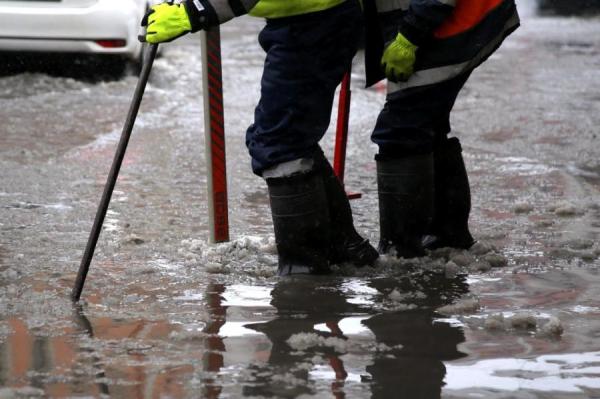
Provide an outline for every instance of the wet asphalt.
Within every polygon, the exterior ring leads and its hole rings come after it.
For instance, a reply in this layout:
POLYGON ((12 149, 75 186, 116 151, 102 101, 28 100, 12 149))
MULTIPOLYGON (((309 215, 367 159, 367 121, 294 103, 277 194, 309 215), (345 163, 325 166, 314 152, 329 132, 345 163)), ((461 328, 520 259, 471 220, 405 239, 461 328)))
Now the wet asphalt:
MULTIPOLYGON (((101 236, 81 304, 73 306, 68 298, 137 79, 133 76, 112 80, 62 71, 9 72, 0 79, 0 397, 225 398, 229 397, 522 398, 600 398, 600 193, 600 67, 600 18, 593 16, 536 16, 528 2, 520 2, 524 25, 469 81, 455 106, 453 132, 462 140, 473 191, 472 231, 480 243, 469 252, 441 250, 421 260, 381 259, 376 268, 359 269, 340 264, 331 277, 282 279, 275 277, 276 257, 265 183, 251 173, 243 138, 258 98, 263 55, 255 40, 262 22, 247 17, 223 27, 224 89, 231 234, 231 243, 209 246, 208 237, 199 37, 192 36, 164 47, 153 72, 101 236)), ((353 97, 346 181, 348 190, 364 194, 352 203, 357 228, 374 243, 379 237, 374 152, 368 136, 385 98, 385 88, 363 89, 362 67, 358 58, 353 72, 353 97)), ((332 155, 334 124, 322 145, 332 155)))

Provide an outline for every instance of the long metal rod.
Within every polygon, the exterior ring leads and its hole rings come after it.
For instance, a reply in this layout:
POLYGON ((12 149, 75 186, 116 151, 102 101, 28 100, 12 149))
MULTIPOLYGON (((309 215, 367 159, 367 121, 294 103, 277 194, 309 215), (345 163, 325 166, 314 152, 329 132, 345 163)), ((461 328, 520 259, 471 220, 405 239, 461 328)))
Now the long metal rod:
POLYGON ((227 188, 226 155, 224 124, 224 117, 220 36, 219 26, 201 32, 202 48, 204 109, 205 131, 205 151, 206 157, 210 243, 229 242, 228 199, 227 188))
MULTIPOLYGON (((351 98, 351 69, 345 75, 342 81, 339 97, 338 115, 336 133, 333 168, 336 175, 342 184, 344 186, 347 145, 349 130, 349 125, 351 98)), ((358 193, 347 193, 348 199, 357 199, 362 197, 362 194, 358 193)))
POLYGON ((158 48, 158 44, 151 44, 145 52, 143 67, 135 91, 112 165, 96 215, 90 235, 81 262, 76 280, 71 295, 72 301, 78 301, 81 295, 94 253, 111 198, 125 154, 127 147, 134 125, 158 48))
POLYGON ((350 81, 350 72, 347 72, 342 80, 339 98, 338 117, 337 122, 335 148, 334 155, 334 165, 333 165, 336 175, 342 184, 344 183, 346 153, 349 125, 349 119, 351 98, 350 81))

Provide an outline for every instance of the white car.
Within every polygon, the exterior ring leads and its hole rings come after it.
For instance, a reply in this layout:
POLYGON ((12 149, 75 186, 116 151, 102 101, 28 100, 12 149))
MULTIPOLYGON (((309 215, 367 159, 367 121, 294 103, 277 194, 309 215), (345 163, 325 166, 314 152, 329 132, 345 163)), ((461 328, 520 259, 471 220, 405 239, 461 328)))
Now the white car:
POLYGON ((102 58, 123 66, 127 63, 140 64, 142 55, 142 46, 137 37, 140 31, 140 22, 151 1, 145 0, 0 0, 0 51, 28 53, 62 53, 102 55, 102 58))

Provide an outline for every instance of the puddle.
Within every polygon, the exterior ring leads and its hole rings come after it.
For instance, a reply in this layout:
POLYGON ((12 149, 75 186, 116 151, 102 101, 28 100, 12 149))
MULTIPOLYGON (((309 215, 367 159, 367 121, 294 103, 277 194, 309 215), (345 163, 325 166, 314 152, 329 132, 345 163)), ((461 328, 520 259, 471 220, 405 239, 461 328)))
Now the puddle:
MULTIPOLYGON (((374 269, 337 265, 331 277, 278 279, 276 250, 264 181, 251 174, 244 136, 257 99, 264 56, 255 39, 263 22, 247 18, 224 28, 223 42, 231 234, 230 243, 209 246, 198 38, 194 35, 165 47, 165 54, 158 62, 123 167, 86 284, 82 308, 72 310, 69 296, 136 79, 93 83, 35 73, 0 77, 0 116, 3 120, 0 171, 0 397, 235 398, 239 397, 510 398, 592 398, 600 380, 598 336, 600 329, 600 224, 597 186, 588 184, 592 177, 568 165, 594 165, 599 156, 594 134, 600 124, 596 101, 598 56, 580 37, 598 37, 600 26, 594 19, 532 18, 472 79, 458 101, 453 117, 454 133, 462 139, 473 190, 472 230, 480 243, 472 252, 440 251, 422 260, 400 260, 385 255, 374 269), (534 316, 536 327, 489 329, 486 320, 501 313, 506 320, 524 312, 534 316), (543 335, 543 324, 557 319, 563 334, 543 335), (556 57, 555 48, 568 50, 565 57, 556 57)), ((372 243, 378 242, 378 207, 370 132, 386 93, 359 88, 360 62, 355 67, 346 184, 364 197, 352 203, 356 226, 372 243)), ((333 154, 331 133, 322 141, 326 154, 333 154)))

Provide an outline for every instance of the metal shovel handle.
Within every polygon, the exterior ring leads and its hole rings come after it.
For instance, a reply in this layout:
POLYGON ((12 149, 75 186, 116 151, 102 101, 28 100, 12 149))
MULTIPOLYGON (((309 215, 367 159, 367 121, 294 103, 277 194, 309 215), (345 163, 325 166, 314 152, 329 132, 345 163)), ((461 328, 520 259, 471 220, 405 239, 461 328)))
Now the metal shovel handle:
POLYGON ((110 201, 118 176, 140 106, 158 48, 158 44, 151 44, 145 51, 143 64, 141 72, 134 94, 112 165, 96 215, 90 235, 81 262, 76 280, 71 295, 72 300, 76 302, 80 299, 83 288, 107 211, 110 201))

